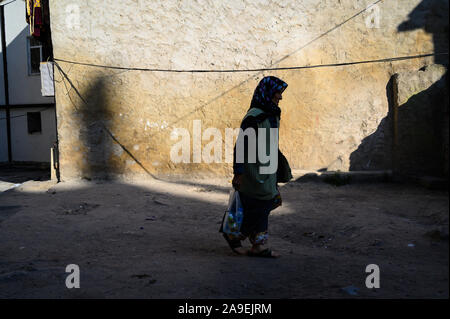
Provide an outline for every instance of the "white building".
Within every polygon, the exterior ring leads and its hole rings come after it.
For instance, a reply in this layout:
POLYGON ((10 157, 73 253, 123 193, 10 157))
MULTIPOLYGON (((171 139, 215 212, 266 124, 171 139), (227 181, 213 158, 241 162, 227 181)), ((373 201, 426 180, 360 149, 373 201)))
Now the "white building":
MULTIPOLYGON (((7 75, 7 81, 9 97, 10 119, 10 130, 11 152, 10 157, 12 162, 39 162, 50 163, 50 150, 56 140, 55 97, 42 96, 41 89, 41 79, 39 69, 40 62, 44 59, 42 43, 30 36, 30 27, 26 20, 26 6, 24 0, 7 1, 0 1, 0 6, 3 6, 4 14, 7 75)), ((5 67, 3 57, 4 53, 0 45, 0 162, 8 162, 9 158, 8 149, 8 141, 6 113, 6 100, 4 74, 5 67)))

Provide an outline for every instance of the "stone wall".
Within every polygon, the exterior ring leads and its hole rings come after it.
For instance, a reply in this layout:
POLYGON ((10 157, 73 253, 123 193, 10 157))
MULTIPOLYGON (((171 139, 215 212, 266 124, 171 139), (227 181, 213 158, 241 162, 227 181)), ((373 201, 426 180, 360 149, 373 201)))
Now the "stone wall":
POLYGON ((396 74, 393 78, 394 106, 393 118, 394 126, 394 168, 397 173, 405 175, 417 175, 448 176, 448 86, 448 82, 445 67, 438 65, 432 65, 417 71, 413 71, 396 74))
MULTIPOLYGON (((263 72, 216 73, 174 73, 114 70, 57 62, 71 83, 55 70, 59 142, 62 178, 145 175, 182 174, 231 174, 231 163, 173 163, 170 159, 170 149, 176 141, 170 138, 175 128, 188 128, 192 134, 193 120, 201 120, 202 128, 215 127, 220 129, 224 140, 225 128, 236 128, 247 110, 255 87, 263 76, 274 75, 286 81, 289 85, 279 106, 283 109, 280 132, 280 146, 293 168, 338 170, 390 168, 392 163, 390 143, 393 131, 385 124, 389 109, 387 85, 393 74, 441 62, 430 57, 396 62, 363 64, 341 67, 263 72), (383 133, 383 138, 372 138, 383 133)), ((176 1, 106 0, 102 1, 84 0, 77 1, 55 0, 50 2, 54 58, 106 65, 167 69, 240 69, 327 64, 412 55, 433 52, 435 47, 446 49, 439 32, 430 27, 446 18, 440 16, 445 8, 448 16, 448 0, 425 0, 381 1, 376 6, 336 27, 368 6, 372 1, 346 0, 314 0, 293 1, 243 0, 224 1, 202 0, 176 1)))

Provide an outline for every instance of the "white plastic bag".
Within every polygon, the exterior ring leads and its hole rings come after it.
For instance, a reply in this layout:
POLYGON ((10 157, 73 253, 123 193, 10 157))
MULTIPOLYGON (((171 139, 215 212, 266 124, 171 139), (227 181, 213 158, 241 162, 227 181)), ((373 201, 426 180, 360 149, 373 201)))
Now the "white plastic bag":
POLYGON ((233 189, 230 193, 228 208, 225 214, 222 227, 222 232, 229 235, 234 236, 239 236, 243 218, 243 209, 241 201, 240 202, 239 192, 233 189))

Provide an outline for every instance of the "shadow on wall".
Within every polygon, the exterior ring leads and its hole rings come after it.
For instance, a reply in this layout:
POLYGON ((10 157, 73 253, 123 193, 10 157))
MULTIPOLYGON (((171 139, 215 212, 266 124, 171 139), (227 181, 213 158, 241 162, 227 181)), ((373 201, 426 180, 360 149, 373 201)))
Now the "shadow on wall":
MULTIPOLYGON (((433 39, 434 51, 438 53, 446 53, 449 49, 448 39, 449 31, 449 0, 424 0, 408 15, 408 19, 402 23, 397 28, 399 32, 403 32, 412 31, 418 29, 422 29, 426 32, 432 34, 433 39)), ((434 64, 448 65, 448 56, 446 55, 435 56, 434 64)))
POLYGON ((392 168, 393 125, 392 117, 393 111, 392 80, 391 78, 386 87, 389 109, 387 116, 382 119, 375 132, 363 139, 357 150, 350 154, 350 171, 379 170, 387 170, 392 168))
MULTIPOLYGON (((393 102, 396 114, 394 141, 393 166, 394 170, 399 174, 406 175, 423 175, 440 176, 448 174, 448 162, 444 161, 446 144, 448 153, 448 86, 447 73, 427 89, 410 97, 405 103, 399 104, 397 100, 393 102), (445 140, 445 127, 447 127, 447 140, 445 140)), ((400 90, 396 85, 402 85, 402 81, 397 81, 397 74, 394 77, 394 94, 400 90)))
MULTIPOLYGON (((387 84, 386 90, 389 107, 388 115, 383 119, 375 132, 364 139, 356 151, 350 155, 350 170, 366 170, 393 169, 397 174, 417 175, 448 176, 448 120, 449 116, 448 91, 448 77, 446 73, 441 78, 426 89, 418 93, 414 89, 414 83, 408 89, 408 83, 399 84, 413 92, 406 102, 400 104, 398 93, 398 75, 394 75, 387 84)), ((398 26, 399 33, 422 28, 433 36, 434 49, 436 53, 448 53, 448 31, 449 5, 448 0, 423 0, 408 16, 408 20, 398 26)), ((448 67, 448 55, 440 55, 435 57, 435 63, 448 67)), ((435 72, 425 67, 415 73, 420 78, 427 72, 435 72)))
POLYGON ((110 105, 107 99, 108 93, 105 84, 105 80, 99 75, 90 82, 89 88, 80 94, 86 102, 81 101, 77 107, 79 115, 80 142, 85 151, 84 156, 79 168, 83 178, 88 179, 107 179, 109 180, 116 179, 118 175, 124 173, 125 165, 124 161, 120 160, 123 150, 121 146, 114 141, 105 129, 112 120, 113 115, 110 109, 110 105))

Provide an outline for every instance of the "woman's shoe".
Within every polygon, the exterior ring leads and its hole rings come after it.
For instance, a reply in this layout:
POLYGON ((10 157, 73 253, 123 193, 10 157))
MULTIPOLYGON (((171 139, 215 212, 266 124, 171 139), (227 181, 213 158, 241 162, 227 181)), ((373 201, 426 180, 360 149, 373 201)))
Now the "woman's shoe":
POLYGON ((271 251, 268 247, 267 249, 262 250, 259 252, 255 252, 251 250, 248 251, 247 255, 253 257, 273 258, 278 258, 279 256, 280 255, 273 254, 272 249, 271 251))
POLYGON ((245 253, 238 250, 240 248, 242 248, 242 245, 240 240, 238 239, 230 239, 228 235, 225 233, 221 233, 224 235, 223 236, 234 253, 241 255, 245 254, 245 253))

